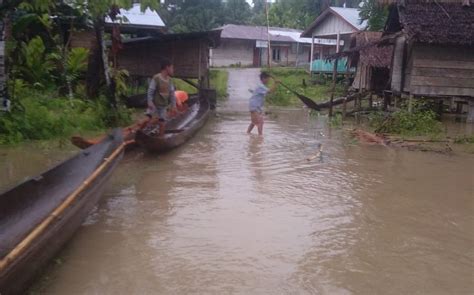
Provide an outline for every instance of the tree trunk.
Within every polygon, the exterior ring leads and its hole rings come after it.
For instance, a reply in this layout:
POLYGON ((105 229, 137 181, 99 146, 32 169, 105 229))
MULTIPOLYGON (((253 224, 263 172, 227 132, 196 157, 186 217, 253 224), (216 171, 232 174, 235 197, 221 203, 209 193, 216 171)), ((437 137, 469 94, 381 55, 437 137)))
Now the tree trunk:
MULTIPOLYGON (((10 102, 8 97, 7 80, 8 80, 6 66, 5 42, 7 38, 6 33, 6 29, 9 24, 9 15, 4 15, 0 21, 0 100, 1 104, 0 106, 0 110, 6 111, 10 111, 10 102)), ((0 0, 0 5, 4 4, 2 0, 0 0)))
POLYGON ((106 83, 107 87, 107 96, 112 107, 115 108, 117 107, 117 103, 115 95, 115 84, 112 78, 110 73, 111 73, 109 65, 104 35, 105 35, 105 30, 103 22, 101 22, 101 25, 99 29, 100 39, 100 47, 102 58, 104 73, 106 83))
POLYGON ((100 48, 100 41, 99 43, 100 34, 98 34, 98 29, 96 24, 94 27, 96 35, 91 42, 93 42, 90 51, 88 61, 88 66, 86 78, 87 90, 87 95, 89 99, 98 98, 100 86, 103 81, 103 77, 101 73, 103 73, 103 69, 102 56, 100 48))
POLYGON ((117 103, 115 96, 115 86, 110 74, 110 68, 108 62, 106 47, 104 36, 105 32, 103 19, 97 19, 94 24, 96 39, 90 54, 89 57, 89 62, 87 74, 87 93, 89 97, 93 98, 98 96, 101 83, 104 79, 107 89, 106 93, 110 104, 115 108, 117 103))

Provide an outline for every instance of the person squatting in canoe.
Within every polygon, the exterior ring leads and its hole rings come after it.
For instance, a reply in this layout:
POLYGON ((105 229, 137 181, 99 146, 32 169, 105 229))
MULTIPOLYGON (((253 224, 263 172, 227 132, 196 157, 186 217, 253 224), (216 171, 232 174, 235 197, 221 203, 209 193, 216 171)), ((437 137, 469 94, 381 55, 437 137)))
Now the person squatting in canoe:
MULTIPOLYGON (((176 113, 176 105, 175 88, 172 81, 172 77, 174 73, 174 67, 170 60, 165 59, 161 61, 160 72, 153 77, 149 85, 147 96, 147 102, 148 106, 147 115, 151 118, 154 114, 158 117, 159 133, 160 136, 164 136, 165 132, 165 123, 167 119, 167 111, 169 107, 172 113, 176 113)), ((153 120, 149 123, 154 123, 153 120)))
POLYGON ((276 80, 267 73, 265 72, 261 72, 260 77, 260 82, 252 93, 253 93, 249 101, 249 108, 251 121, 246 132, 250 134, 254 127, 257 126, 258 134, 263 136, 263 131, 264 117, 263 108, 266 95, 275 91, 277 86, 280 82, 279 80, 276 80), (271 77, 275 82, 269 90, 268 86, 269 82, 271 77))

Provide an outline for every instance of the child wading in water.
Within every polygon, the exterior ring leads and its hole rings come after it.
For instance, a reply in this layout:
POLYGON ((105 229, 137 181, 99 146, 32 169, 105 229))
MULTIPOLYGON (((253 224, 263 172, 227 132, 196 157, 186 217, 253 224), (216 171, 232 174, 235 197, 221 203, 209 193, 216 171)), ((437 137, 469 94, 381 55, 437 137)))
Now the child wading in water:
POLYGON ((271 76, 267 73, 263 71, 260 75, 260 81, 261 81, 253 92, 253 94, 249 101, 249 107, 251 118, 251 122, 246 132, 250 134, 254 127, 257 126, 258 132, 259 135, 263 135, 263 126, 264 120, 263 115, 263 108, 265 97, 269 92, 274 92, 276 88, 279 81, 274 79, 274 84, 269 90, 268 85, 271 76))

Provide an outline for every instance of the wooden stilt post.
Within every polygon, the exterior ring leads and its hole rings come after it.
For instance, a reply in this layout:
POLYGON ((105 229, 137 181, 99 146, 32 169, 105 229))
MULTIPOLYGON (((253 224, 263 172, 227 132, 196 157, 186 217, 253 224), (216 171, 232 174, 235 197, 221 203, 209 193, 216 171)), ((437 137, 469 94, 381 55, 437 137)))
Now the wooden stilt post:
MULTIPOLYGON (((337 76, 337 71, 338 59, 337 57, 334 61, 333 71, 332 84, 332 88, 330 100, 329 112, 329 116, 332 117, 333 115, 333 103, 335 91, 337 76)), ((337 36, 336 53, 340 53, 339 52, 340 34, 338 31, 337 36)))
POLYGON ((314 52, 314 34, 312 37, 310 55, 310 63, 309 67, 310 75, 312 75, 312 67, 314 56, 313 58, 314 52))
POLYGON ((468 104, 468 108, 467 123, 474 123, 474 101, 473 99, 469 99, 468 104))
POLYGON ((271 46, 270 41, 269 24, 269 16, 268 5, 268 1, 265 1, 266 20, 267 22, 267 35, 268 47, 267 64, 268 67, 271 68, 271 46))
POLYGON ((301 43, 297 42, 296 51, 296 56, 295 67, 298 68, 299 58, 299 44, 301 43))
POLYGON ((338 59, 335 59, 334 61, 333 72, 332 83, 332 87, 330 99, 329 114, 330 117, 334 116, 333 115, 333 103, 335 91, 337 76, 337 69, 338 59))
POLYGON ((371 109, 373 105, 373 99, 372 95, 373 95, 371 91, 369 91, 369 95, 368 102, 369 105, 368 106, 369 109, 371 109))
POLYGON ((413 96, 410 92, 408 100, 408 109, 409 113, 412 113, 413 109, 413 96))
POLYGON ((347 98, 348 97, 344 98, 343 105, 342 115, 344 119, 346 117, 347 103, 347 98))

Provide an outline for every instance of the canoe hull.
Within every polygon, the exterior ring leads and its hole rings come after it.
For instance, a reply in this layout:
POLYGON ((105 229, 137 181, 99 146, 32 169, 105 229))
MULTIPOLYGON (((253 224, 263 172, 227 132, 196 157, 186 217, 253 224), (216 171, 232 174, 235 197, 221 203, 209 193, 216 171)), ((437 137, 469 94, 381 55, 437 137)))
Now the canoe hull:
MULTIPOLYGON (((120 161, 123 155, 123 150, 118 157, 108 163, 105 169, 101 171, 93 181, 81 192, 78 198, 50 223, 44 231, 15 259, 0 271, 0 294, 17 294, 25 291, 38 273, 72 236, 82 223, 89 213, 96 205, 102 194, 104 185, 111 175, 113 171, 120 161)), ((111 144, 113 149, 120 142, 118 141, 111 144)), ((111 155, 108 151, 104 156, 111 155)), ((121 134, 116 133, 118 137, 121 134)), ((87 153, 89 149, 83 152, 87 153)))
POLYGON ((161 138, 156 135, 151 135, 141 130, 138 131, 135 138, 136 143, 150 152, 159 153, 171 150, 185 143, 191 138, 204 126, 208 119, 210 111, 208 101, 203 99, 192 105, 186 113, 179 117, 167 123, 166 128, 169 129, 179 130, 179 132, 168 133, 163 137, 161 138))

